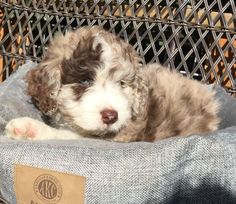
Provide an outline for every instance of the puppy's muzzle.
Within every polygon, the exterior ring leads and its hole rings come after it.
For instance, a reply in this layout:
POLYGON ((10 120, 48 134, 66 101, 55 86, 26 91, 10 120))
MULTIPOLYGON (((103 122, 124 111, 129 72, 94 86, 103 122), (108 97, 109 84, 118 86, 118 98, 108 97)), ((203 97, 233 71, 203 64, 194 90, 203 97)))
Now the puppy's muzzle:
POLYGON ((100 112, 103 123, 109 125, 115 123, 118 119, 118 112, 116 110, 110 109, 104 109, 104 110, 100 112))

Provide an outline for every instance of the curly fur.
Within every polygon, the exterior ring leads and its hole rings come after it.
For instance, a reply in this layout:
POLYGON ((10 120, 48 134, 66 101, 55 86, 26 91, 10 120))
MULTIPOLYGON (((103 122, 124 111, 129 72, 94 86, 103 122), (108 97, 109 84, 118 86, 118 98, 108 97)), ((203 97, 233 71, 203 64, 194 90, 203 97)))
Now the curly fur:
POLYGON ((149 64, 143 67, 137 74, 146 82, 146 86, 149 90, 145 90, 146 94, 142 110, 140 110, 139 116, 134 121, 130 121, 128 125, 115 136, 114 140, 121 141, 154 141, 173 136, 188 136, 194 134, 203 134, 217 130, 220 120, 217 115, 219 110, 219 104, 215 98, 214 99, 215 92, 204 85, 197 81, 191 80, 181 75, 174 70, 171 70, 156 63, 157 64, 149 64))
MULTIPOLYGON (((196 81, 190 80, 176 72, 157 64, 152 64, 141 67, 140 62, 140 58, 132 47, 122 40, 99 27, 89 27, 80 28, 74 32, 69 32, 64 36, 57 37, 51 44, 46 55, 40 64, 33 70, 28 73, 26 79, 28 83, 28 93, 36 104, 43 114, 48 116, 58 123, 64 126, 68 126, 74 133, 84 136, 92 136, 105 138, 116 141, 128 142, 133 141, 154 141, 165 138, 178 135, 185 136, 197 133, 201 134, 216 130, 219 123, 218 112, 218 104, 214 97, 214 92, 210 91, 203 85, 196 81), (100 112, 106 109, 115 109, 118 113, 118 120, 113 124, 109 125, 102 123, 100 112)), ((64 138, 70 139, 70 136, 64 138)))

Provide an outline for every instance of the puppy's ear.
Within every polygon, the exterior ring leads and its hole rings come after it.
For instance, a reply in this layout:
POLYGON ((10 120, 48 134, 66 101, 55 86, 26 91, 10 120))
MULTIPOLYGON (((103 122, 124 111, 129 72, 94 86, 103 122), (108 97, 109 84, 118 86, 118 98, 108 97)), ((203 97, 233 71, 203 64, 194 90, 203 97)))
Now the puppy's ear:
POLYGON ((42 113, 48 116, 52 116, 57 110, 57 105, 56 98, 59 91, 61 85, 60 78, 60 70, 59 68, 51 67, 52 65, 44 63, 40 63, 35 69, 29 71, 26 76, 25 79, 28 84, 27 91, 30 96, 31 96, 33 101, 42 113))
POLYGON ((134 119, 142 119, 146 118, 147 114, 147 108, 149 104, 149 97, 150 91, 148 87, 148 82, 142 79, 142 76, 139 76, 138 73, 135 77, 135 78, 133 85, 134 95, 133 108, 132 106, 133 111, 133 115, 134 119))

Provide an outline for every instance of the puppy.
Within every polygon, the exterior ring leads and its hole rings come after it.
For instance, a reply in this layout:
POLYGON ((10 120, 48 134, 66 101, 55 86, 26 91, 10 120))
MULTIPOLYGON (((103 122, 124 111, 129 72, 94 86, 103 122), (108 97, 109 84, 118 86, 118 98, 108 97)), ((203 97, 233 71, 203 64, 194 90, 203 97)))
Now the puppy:
POLYGON ((158 64, 151 64, 141 67, 140 58, 132 47, 119 38, 99 27, 83 27, 74 32, 70 32, 63 36, 57 37, 51 44, 44 59, 38 66, 27 74, 26 79, 28 86, 28 93, 40 111, 52 121, 56 128, 51 127, 42 122, 29 118, 17 118, 9 122, 6 127, 6 132, 9 137, 16 139, 31 139, 35 140, 58 139, 76 139, 82 137, 96 137, 119 142, 144 141, 155 141, 173 136, 186 136, 198 133, 202 134, 216 130, 219 124, 218 111, 219 106, 214 97, 214 93, 199 82, 191 80, 158 64))

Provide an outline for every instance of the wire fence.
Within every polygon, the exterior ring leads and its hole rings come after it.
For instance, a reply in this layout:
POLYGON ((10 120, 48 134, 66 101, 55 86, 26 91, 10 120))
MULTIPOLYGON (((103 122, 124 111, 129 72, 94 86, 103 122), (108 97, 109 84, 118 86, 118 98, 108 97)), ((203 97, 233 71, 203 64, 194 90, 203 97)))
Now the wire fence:
POLYGON ((231 92, 235 92, 236 86, 236 5, 235 0, 152 0, 154 1, 146 0, 93 0, 80 1, 70 0, 2 0, 0 4, 0 41, 0 80, 5 80, 19 65, 23 64, 27 60, 39 61, 45 52, 50 41, 57 32, 65 33, 68 30, 72 30, 85 25, 99 25, 122 38, 131 44, 137 50, 144 60, 144 63, 153 62, 158 62, 178 71, 188 76, 202 81, 206 83, 214 83, 219 84, 231 92))

